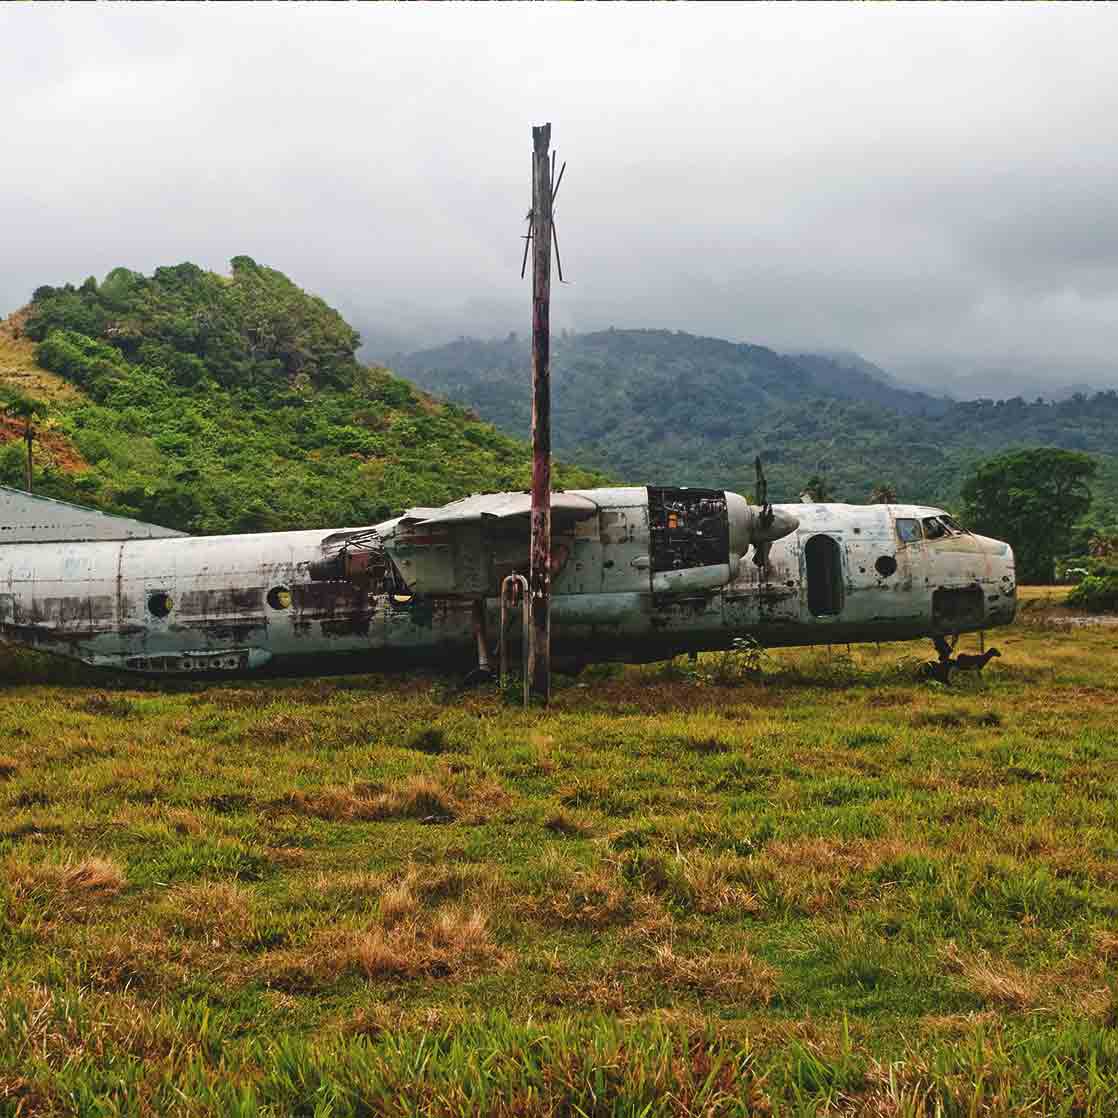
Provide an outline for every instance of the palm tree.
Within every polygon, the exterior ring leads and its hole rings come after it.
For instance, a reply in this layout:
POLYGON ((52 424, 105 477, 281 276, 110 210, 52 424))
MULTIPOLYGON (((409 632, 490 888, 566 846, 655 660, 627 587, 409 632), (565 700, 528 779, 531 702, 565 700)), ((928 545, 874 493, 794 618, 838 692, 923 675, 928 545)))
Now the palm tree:
POLYGON ((833 496, 831 487, 825 475, 817 473, 808 478, 800 499, 808 499, 813 502, 824 503, 828 502, 833 496))
POLYGON ((870 498, 871 503, 892 504, 897 503, 897 492, 893 485, 889 483, 879 483, 873 488, 870 498))
POLYGON ((28 493, 33 492, 33 447, 36 431, 36 422, 46 417, 49 409, 47 404, 22 393, 12 393, 3 405, 8 414, 23 421, 24 427, 23 437, 26 447, 26 488, 28 493))

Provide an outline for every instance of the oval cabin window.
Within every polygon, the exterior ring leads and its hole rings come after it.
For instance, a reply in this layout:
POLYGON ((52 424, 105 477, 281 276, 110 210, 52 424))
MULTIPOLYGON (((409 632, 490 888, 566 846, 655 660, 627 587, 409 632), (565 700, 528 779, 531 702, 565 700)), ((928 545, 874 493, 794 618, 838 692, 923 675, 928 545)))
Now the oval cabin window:
POLYGON ((875 569, 880 576, 885 577, 890 577, 897 571, 897 563, 895 558, 890 555, 883 555, 878 558, 875 563, 875 569))
POLYGON ((153 617, 160 618, 166 618, 170 613, 173 607, 173 602, 169 594, 163 591, 158 591, 150 594, 147 600, 148 610, 153 617))
POLYGON ((268 605, 274 610, 285 610, 291 607, 292 601, 291 591, 285 586, 278 586, 269 589, 266 598, 268 605))

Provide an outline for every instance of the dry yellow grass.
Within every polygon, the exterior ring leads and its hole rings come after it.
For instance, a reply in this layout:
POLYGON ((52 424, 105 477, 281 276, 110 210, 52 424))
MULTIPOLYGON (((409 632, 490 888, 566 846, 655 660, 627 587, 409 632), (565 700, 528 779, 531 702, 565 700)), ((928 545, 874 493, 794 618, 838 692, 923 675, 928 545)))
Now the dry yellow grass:
POLYGON ((1094 945, 1098 957, 1110 964, 1118 962, 1118 931, 1100 930, 1094 934, 1094 945))
POLYGON ((1008 961, 995 959, 986 952, 964 954, 953 944, 949 944, 939 953, 947 971, 958 974, 984 1004, 1022 1011, 1040 1007, 1046 996, 1052 993, 1039 975, 1027 973, 1008 961))
POLYGON ((752 956, 745 950, 716 953, 679 954, 670 943, 656 946, 649 964, 641 970, 656 981, 672 989, 685 989, 708 995, 718 995, 739 1003, 769 1004, 776 991, 778 975, 774 968, 752 956))
POLYGON ((341 972, 352 967, 369 978, 392 976, 414 976, 422 971, 422 960, 415 948, 415 941, 396 937, 390 940, 390 933, 381 928, 374 928, 367 932, 355 935, 343 941, 339 946, 332 962, 341 972))
POLYGON ((413 890, 415 879, 414 872, 402 880, 388 886, 381 895, 378 909, 380 917, 387 928, 415 918, 420 908, 420 903, 413 890))
POLYGON ((127 880, 124 872, 119 865, 110 859, 95 857, 91 857, 62 868, 61 883, 65 889, 86 892, 98 892, 109 894, 118 892, 126 886, 127 880))
POLYGON ((216 948, 242 947, 252 942, 257 934, 258 920, 251 892, 236 882, 200 882, 177 887, 169 893, 162 907, 165 921, 176 934, 203 938, 208 946, 216 948))
POLYGON ((545 874, 550 886, 542 895, 522 896, 519 900, 519 908, 526 917, 553 924, 594 929, 603 929, 612 925, 636 923, 661 910, 657 898, 630 889, 619 876, 615 867, 600 866, 593 869, 572 871, 552 853, 547 855, 545 874))
POLYGON ((315 791, 298 790, 289 794, 285 803, 296 812, 331 821, 347 822, 410 819, 432 823, 446 823, 454 820, 475 826, 488 820, 509 802, 508 794, 498 781, 486 775, 442 771, 438 776, 415 774, 386 784, 327 786, 315 791))
POLYGON ((730 854, 709 855, 693 854, 682 860, 681 881, 690 908, 702 915, 712 915, 729 909, 745 913, 758 913, 764 907, 756 894, 744 883, 749 879, 749 868, 746 860, 730 854))
POLYGON ((288 799, 293 810, 327 820, 338 821, 381 820, 395 818, 409 818, 423 820, 448 820, 454 818, 456 802, 447 789, 431 777, 416 774, 386 788, 341 787, 333 786, 311 793, 296 791, 288 799))
POLYGON ((93 856, 76 861, 60 863, 29 863, 10 858, 5 865, 5 876, 15 897, 25 897, 37 893, 63 897, 67 895, 76 897, 111 896, 126 888, 127 879, 123 869, 112 859, 93 856))
POLYGON ((35 342, 23 335, 22 328, 27 312, 26 307, 0 320, 0 382, 8 385, 36 398, 60 402, 71 402, 81 398, 81 392, 62 377, 41 368, 36 364, 34 357, 35 342))
POLYGON ((351 973, 370 979, 387 977, 416 978, 423 976, 438 978, 459 978, 508 963, 511 955, 497 946, 490 933, 488 916, 478 908, 468 909, 450 905, 430 915, 422 914, 387 925, 380 923, 362 929, 347 929, 319 934, 308 948, 273 952, 262 961, 261 972, 266 981, 282 989, 320 988, 323 983, 336 981, 351 973))
POLYGON ((492 951, 492 944, 489 934, 487 917, 479 908, 469 911, 456 907, 449 907, 440 911, 434 920, 431 932, 431 940, 435 945, 448 951, 458 958, 474 958, 483 957, 492 951))

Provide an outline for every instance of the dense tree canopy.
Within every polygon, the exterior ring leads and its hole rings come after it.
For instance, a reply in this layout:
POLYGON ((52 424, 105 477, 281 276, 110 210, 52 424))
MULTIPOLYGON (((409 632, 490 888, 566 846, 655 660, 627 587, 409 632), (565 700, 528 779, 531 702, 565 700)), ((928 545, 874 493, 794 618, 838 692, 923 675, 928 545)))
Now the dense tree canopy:
MULTIPOLYGON (((118 267, 102 281, 37 289, 23 325, 24 334, 37 341, 36 361, 81 389, 80 395, 57 409, 58 432, 72 443, 88 468, 37 471, 36 490, 197 533, 373 523, 414 504, 439 504, 478 490, 528 487, 530 476, 528 448, 455 405, 439 403, 383 369, 366 367, 354 358, 360 337, 335 311, 273 269, 237 256, 227 278, 188 264, 159 268, 149 277, 118 267)), ((0 452, 0 482, 21 485, 23 463, 7 444, 0 452)), ((560 466, 555 475, 559 485, 592 484, 601 476, 560 466)))
MULTIPOLYGON (((865 502, 885 477, 899 500, 954 506, 964 478, 989 454, 1036 445, 1055 446, 1101 456, 1095 515, 1105 522, 1118 506, 1118 463, 1114 433, 1118 428, 1118 391, 1051 402, 1020 399, 956 402, 897 386, 883 371, 853 357, 787 356, 762 347, 668 331, 619 329, 557 337, 553 344, 553 438, 557 453, 628 480, 723 486, 747 493, 753 486, 753 455, 762 454, 773 500, 795 501, 811 476, 824 475, 836 500, 865 502)), ((397 369, 421 386, 459 402, 509 432, 527 431, 530 411, 527 340, 513 336, 487 342, 466 339, 399 359, 397 369)))
POLYGON ((1098 470, 1095 461, 1087 454, 1053 448, 1039 448, 1010 453, 983 463, 963 485, 966 521, 977 531, 1009 542, 1015 551, 1019 581, 1030 583, 1048 583, 1053 580, 1056 557, 1066 553, 1071 542, 1073 524, 1091 507, 1090 482, 1098 470))
POLYGON ((360 336, 321 299, 308 295, 279 271, 258 265, 246 255, 233 258, 230 278, 207 272, 190 263, 158 268, 150 279, 121 267, 112 271, 100 286, 91 278, 79 287, 38 288, 24 329, 29 337, 44 342, 54 330, 104 339, 126 359, 151 368, 176 385, 192 387, 208 376, 225 388, 268 390, 286 384, 294 377, 305 376, 313 387, 349 387, 360 368, 354 357, 360 336))

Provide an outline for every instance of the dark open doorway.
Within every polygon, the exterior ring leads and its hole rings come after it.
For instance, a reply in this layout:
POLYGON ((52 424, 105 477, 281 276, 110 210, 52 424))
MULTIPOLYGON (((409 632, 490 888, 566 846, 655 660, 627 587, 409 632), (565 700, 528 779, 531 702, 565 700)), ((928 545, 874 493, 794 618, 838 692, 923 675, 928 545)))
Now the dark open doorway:
POLYGON ((816 616, 828 616, 840 614, 843 604, 843 588, 841 550, 836 540, 828 535, 818 534, 808 540, 805 549, 805 560, 808 589, 808 604, 810 612, 816 616))

